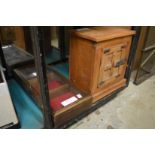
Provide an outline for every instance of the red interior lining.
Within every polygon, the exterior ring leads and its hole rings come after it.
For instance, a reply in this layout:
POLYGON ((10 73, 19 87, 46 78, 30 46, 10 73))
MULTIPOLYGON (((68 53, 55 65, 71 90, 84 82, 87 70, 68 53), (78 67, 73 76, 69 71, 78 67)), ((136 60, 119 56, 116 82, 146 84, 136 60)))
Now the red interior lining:
POLYGON ((76 95, 72 92, 67 92, 59 96, 52 99, 51 98, 50 105, 53 111, 55 111, 59 110, 64 106, 60 103, 74 96, 76 95))

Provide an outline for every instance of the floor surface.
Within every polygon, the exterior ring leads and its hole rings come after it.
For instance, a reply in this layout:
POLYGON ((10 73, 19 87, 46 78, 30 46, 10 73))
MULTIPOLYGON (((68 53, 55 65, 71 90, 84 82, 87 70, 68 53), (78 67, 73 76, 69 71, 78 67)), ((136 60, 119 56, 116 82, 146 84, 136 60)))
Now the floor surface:
POLYGON ((129 87, 120 92, 117 97, 92 113, 69 128, 79 128, 92 129, 96 128, 107 129, 117 129, 126 128, 124 129, 131 128, 155 128, 155 76, 152 76, 152 77, 144 82, 137 86, 132 83, 132 81, 130 82, 129 87))
POLYGON ((8 83, 9 88, 13 103, 15 107, 18 117, 20 124, 22 129, 38 129, 43 128, 44 123, 43 122, 43 115, 41 111, 38 107, 37 104, 18 83, 14 80, 10 80, 8 83))
MULTIPOLYGON (((128 87, 118 94, 118 96, 106 104, 78 122, 70 127, 71 128, 93 129, 97 128, 101 129, 105 129, 138 128, 155 128, 155 76, 153 76, 141 84, 137 86, 131 81, 128 87)), ((34 102, 18 84, 14 81, 11 82, 9 82, 9 86, 13 101, 15 105, 19 119, 21 124, 21 128, 43 128, 43 117, 41 112, 34 102)), ((61 66, 57 67, 62 70, 61 66)), ((66 73, 66 77, 68 74, 66 73)))

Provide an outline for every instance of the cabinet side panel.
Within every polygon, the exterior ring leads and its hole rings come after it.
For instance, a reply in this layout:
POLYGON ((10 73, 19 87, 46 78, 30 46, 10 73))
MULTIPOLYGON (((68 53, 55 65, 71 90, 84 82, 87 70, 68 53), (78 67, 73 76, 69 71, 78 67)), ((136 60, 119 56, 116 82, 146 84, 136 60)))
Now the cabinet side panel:
POLYGON ((74 84, 77 88, 86 92, 90 92, 91 78, 92 73, 93 63, 94 58, 93 57, 94 53, 93 46, 90 41, 77 37, 72 35, 71 37, 70 48, 70 56, 69 60, 70 64, 70 79, 74 84))

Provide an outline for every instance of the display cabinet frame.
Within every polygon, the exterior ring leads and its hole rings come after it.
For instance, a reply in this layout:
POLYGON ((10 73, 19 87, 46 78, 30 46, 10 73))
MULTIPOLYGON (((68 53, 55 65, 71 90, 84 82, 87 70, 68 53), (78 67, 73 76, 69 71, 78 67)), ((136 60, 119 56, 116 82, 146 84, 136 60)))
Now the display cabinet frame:
MULTIPOLYGON (((37 70, 38 78, 40 85, 41 95, 43 107, 44 123, 44 128, 49 128, 47 129, 54 128, 55 128, 53 121, 52 112, 49 103, 49 92, 48 88, 46 72, 45 57, 45 44, 46 38, 44 32, 44 27, 38 27, 34 26, 36 27, 30 27, 31 36, 32 40, 34 55, 35 65, 37 70)), ((136 35, 133 36, 132 41, 131 48, 128 61, 128 66, 126 70, 125 77, 127 80, 126 85, 122 88, 119 89, 107 96, 93 104, 92 105, 90 108, 83 112, 78 116, 59 128, 66 128, 78 121, 92 112, 98 108, 102 106, 112 99, 117 96, 118 93, 128 86, 130 79, 132 68, 134 58, 136 51, 138 41, 141 27, 138 27, 132 27, 132 29, 136 31, 136 35)), ((0 51, 3 65, 5 66, 5 60, 4 60, 2 48, 0 46, 1 52, 0 51)))

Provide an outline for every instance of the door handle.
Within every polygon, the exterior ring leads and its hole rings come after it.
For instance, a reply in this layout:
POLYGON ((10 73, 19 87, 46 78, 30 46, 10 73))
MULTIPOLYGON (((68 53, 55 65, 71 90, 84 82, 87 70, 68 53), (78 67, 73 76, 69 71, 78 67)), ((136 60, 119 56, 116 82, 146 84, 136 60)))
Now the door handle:
POLYGON ((103 50, 104 54, 108 53, 110 50, 110 48, 104 48, 103 50))
POLYGON ((123 59, 119 61, 114 65, 114 67, 118 67, 125 64, 127 62, 125 61, 127 60, 123 59))

